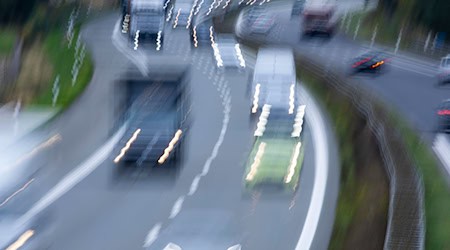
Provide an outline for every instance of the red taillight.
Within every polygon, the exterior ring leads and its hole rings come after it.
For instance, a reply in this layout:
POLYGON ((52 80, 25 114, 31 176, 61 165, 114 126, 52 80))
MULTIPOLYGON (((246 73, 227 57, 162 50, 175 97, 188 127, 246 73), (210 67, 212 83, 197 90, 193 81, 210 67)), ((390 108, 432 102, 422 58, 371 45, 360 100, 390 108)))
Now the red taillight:
POLYGON ((446 115, 450 115, 450 110, 440 110, 436 113, 438 113, 438 115, 442 116, 446 115))
POLYGON ((370 60, 371 58, 372 57, 367 57, 369 58, 366 58, 355 63, 353 65, 354 68, 359 66, 364 63, 370 60))

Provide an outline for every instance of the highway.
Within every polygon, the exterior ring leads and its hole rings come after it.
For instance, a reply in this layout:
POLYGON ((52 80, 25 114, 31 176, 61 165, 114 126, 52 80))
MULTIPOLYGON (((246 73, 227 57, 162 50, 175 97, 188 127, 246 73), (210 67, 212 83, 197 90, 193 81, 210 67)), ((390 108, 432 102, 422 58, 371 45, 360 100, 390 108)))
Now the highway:
POLYGON ((305 159, 300 178, 298 191, 293 195, 284 196, 268 191, 243 194, 244 165, 251 147, 254 129, 248 114, 249 100, 245 93, 251 70, 242 73, 216 71, 211 47, 194 49, 190 46, 188 30, 167 28, 163 51, 156 51, 153 45, 142 44, 135 50, 117 30, 118 15, 112 14, 93 21, 83 28, 83 37, 92 53, 96 67, 92 81, 80 98, 66 111, 38 132, 59 138, 43 151, 42 168, 32 176, 33 182, 9 205, 21 207, 21 211, 26 211, 17 222, 21 223, 44 214, 51 214, 52 232, 48 239, 49 249, 162 249, 170 243, 179 245, 183 249, 227 249, 232 246, 240 246, 244 249, 295 249, 302 242, 315 249, 326 249, 330 237, 338 190, 339 173, 336 144, 326 118, 310 95, 301 88, 303 102, 308 106, 304 131, 305 145, 305 159), (124 130, 117 122, 119 115, 116 111, 114 84, 121 79, 129 67, 136 67, 145 75, 146 68, 164 61, 171 56, 191 63, 192 75, 191 86, 193 123, 188 135, 186 149, 186 159, 177 171, 134 169, 119 171, 113 162, 111 152, 124 130))

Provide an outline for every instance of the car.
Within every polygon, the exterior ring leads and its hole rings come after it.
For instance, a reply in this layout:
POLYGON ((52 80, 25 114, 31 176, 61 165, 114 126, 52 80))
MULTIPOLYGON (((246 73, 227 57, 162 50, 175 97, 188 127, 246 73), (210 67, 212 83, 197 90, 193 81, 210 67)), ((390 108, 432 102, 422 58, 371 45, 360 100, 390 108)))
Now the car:
POLYGON ((380 72, 387 67, 387 64, 391 61, 390 57, 386 54, 382 52, 378 51, 369 51, 353 59, 351 63, 351 69, 350 74, 353 74, 361 72, 369 72, 376 73, 380 72))
POLYGON ((438 126, 437 132, 447 133, 450 132, 450 99, 446 99, 448 100, 444 100, 440 105, 437 110, 438 126))
POLYGON ((270 32, 275 23, 275 17, 271 14, 265 13, 261 13, 260 15, 255 18, 250 27, 250 33, 253 34, 266 34, 270 32))
POLYGON ((324 35, 329 38, 331 38, 335 31, 338 16, 336 13, 336 8, 334 5, 324 4, 309 4, 305 6, 302 12, 301 19, 302 24, 300 26, 302 29, 302 37, 309 36, 324 35))
POLYGON ((245 61, 243 57, 240 45, 235 38, 234 35, 224 34, 225 35, 220 35, 216 37, 215 43, 213 44, 214 56, 217 63, 217 67, 221 68, 225 68, 244 69, 246 66, 245 61))
POLYGON ((438 71, 438 83, 440 84, 444 84, 450 81, 450 54, 441 59, 441 62, 438 71))
POLYGON ((304 156, 304 143, 302 139, 302 131, 306 105, 301 105, 297 106, 296 111, 292 113, 284 106, 273 105, 265 104, 261 113, 254 133, 255 139, 253 146, 245 166, 244 183, 244 188, 245 192, 251 192, 255 190, 263 190, 267 187, 271 189, 274 188, 282 193, 286 193, 290 194, 296 191, 298 184, 304 156))

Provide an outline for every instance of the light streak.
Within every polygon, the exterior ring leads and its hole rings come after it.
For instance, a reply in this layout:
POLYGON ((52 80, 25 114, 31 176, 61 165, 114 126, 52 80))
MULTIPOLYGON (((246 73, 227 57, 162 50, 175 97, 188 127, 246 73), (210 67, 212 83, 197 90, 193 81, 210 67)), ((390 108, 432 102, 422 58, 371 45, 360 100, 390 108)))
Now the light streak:
POLYGON ((128 149, 129 149, 131 145, 137 138, 137 137, 141 131, 141 129, 137 129, 133 134, 132 136, 127 142, 125 146, 125 147, 122 148, 120 154, 114 159, 114 163, 118 163, 125 154, 128 149))
POLYGON ((259 97, 261 84, 257 83, 259 84, 256 84, 255 89, 254 100, 253 102, 252 113, 256 113, 258 108, 259 97))
POLYGON ((5 250, 17 250, 23 246, 34 234, 35 233, 33 229, 32 231, 31 229, 25 232, 13 243, 5 250))
POLYGON ((221 5, 221 4, 223 0, 218 0, 216 7, 213 8, 216 9, 221 5))
POLYGON ((246 177, 247 182, 248 181, 252 181, 253 180, 259 166, 263 155, 265 150, 266 144, 265 142, 261 142, 258 148, 257 152, 255 156, 249 172, 246 177))
POLYGON ((169 4, 171 0, 167 0, 164 5, 163 7, 164 11, 168 6, 168 4, 169 4))
POLYGON ((231 1, 232 0, 227 0, 225 4, 222 8, 224 9, 228 6, 231 1))
POLYGON ((201 1, 196 10, 194 14, 195 15, 197 15, 199 12, 201 7, 204 2, 204 0, 201 0, 201 1))
POLYGON ((166 22, 167 22, 171 19, 173 8, 174 10, 174 8, 173 4, 169 10, 168 14, 167 15, 166 22))
POLYGON ((302 105, 298 107, 297 113, 295 118, 295 122, 293 126, 293 131, 291 135, 291 137, 300 137, 300 135, 302 131, 303 120, 304 118, 306 105, 302 105))
POLYGON ((171 141, 170 141, 168 146, 164 151, 163 155, 159 158, 158 162, 159 164, 163 164, 165 162, 169 155, 172 150, 173 150, 174 146, 179 140, 182 134, 182 131, 180 130, 178 130, 175 134, 171 141))
POLYGON ((198 0, 195 0, 192 7, 190 11, 190 13, 188 17, 186 28, 187 29, 189 28, 191 24, 194 11, 195 7, 196 7, 197 3, 198 0))
POLYGON ((198 48, 196 47, 198 47, 198 42, 196 34, 196 26, 194 26, 193 29, 193 33, 194 47, 198 48))
POLYGON ((5 199, 1 204, 0 202, 0 207, 4 206, 6 204, 13 198, 18 194, 26 189, 34 180, 34 178, 30 180, 26 183, 21 188, 16 191, 11 195, 5 199))
POLYGON ((177 26, 179 17, 181 13, 181 8, 179 8, 179 9, 176 16, 173 27, 174 28, 178 27, 177 26))
POLYGON ((62 138, 60 134, 56 134, 32 150, 28 153, 23 156, 14 163, 11 167, 15 167, 19 165, 26 160, 29 159, 35 155, 40 151, 48 147, 49 147, 55 143, 59 142, 62 138))
POLYGON ((295 108, 294 104, 295 98, 295 84, 292 84, 290 88, 289 105, 289 114, 293 114, 294 112, 294 108, 295 108))
POLYGON ((245 61, 243 57, 242 52, 240 48, 240 46, 238 43, 236 44, 235 45, 236 54, 240 63, 240 66, 244 68, 246 67, 245 61))
POLYGON ((260 115, 258 125, 257 123, 257 128, 254 134, 254 136, 258 137, 262 136, 266 128, 266 123, 267 125, 269 114, 270 116, 270 111, 271 105, 269 105, 265 104, 260 115))
POLYGON ((295 147, 293 155, 291 159, 290 165, 288 169, 288 173, 285 179, 285 183, 290 183, 292 180, 293 176, 294 176, 300 151, 301 146, 301 142, 298 142, 295 147))
POLYGON ((161 37, 162 31, 160 30, 157 35, 157 45, 156 49, 158 52, 161 48, 161 37))
POLYGON ((213 7, 214 9, 214 5, 216 2, 216 0, 214 0, 213 3, 211 3, 210 7, 207 13, 206 14, 208 17, 212 11, 213 7))
POLYGON ((138 50, 137 49, 139 45, 138 42, 139 44, 139 36, 140 30, 137 30, 136 32, 134 46, 135 44, 134 49, 134 50, 138 50))

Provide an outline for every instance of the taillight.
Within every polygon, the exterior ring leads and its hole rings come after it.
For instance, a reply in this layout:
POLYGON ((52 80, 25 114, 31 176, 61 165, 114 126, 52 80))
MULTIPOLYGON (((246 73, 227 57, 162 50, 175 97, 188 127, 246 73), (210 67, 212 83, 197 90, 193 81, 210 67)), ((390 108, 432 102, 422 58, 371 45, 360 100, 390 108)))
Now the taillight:
POLYGON ((436 113, 438 113, 438 115, 442 116, 446 115, 450 115, 450 110, 440 110, 436 113))

